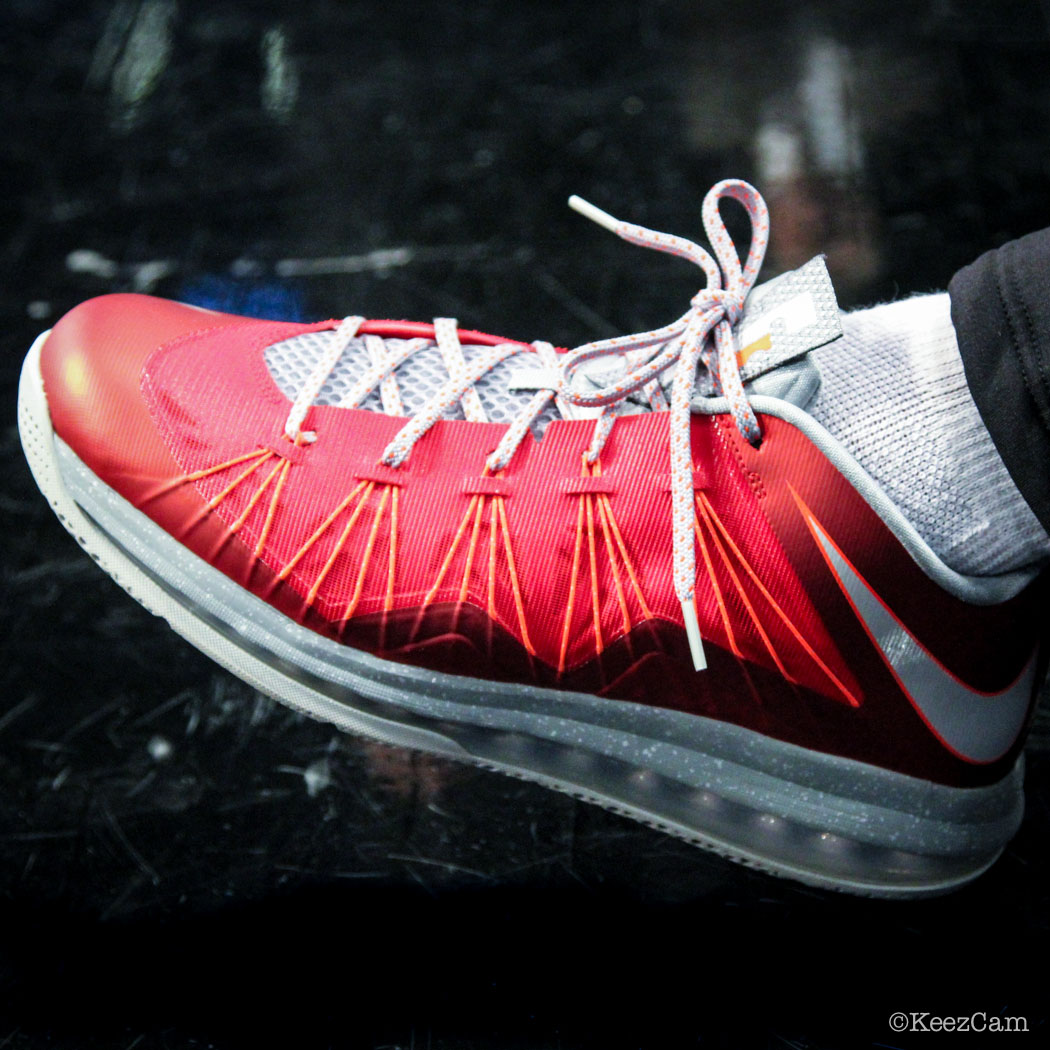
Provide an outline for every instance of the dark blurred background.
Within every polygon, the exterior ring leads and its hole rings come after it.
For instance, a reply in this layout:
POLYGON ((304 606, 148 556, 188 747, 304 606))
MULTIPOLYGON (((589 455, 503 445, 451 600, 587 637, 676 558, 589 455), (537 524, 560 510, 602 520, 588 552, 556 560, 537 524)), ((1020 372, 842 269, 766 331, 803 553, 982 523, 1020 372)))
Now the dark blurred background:
POLYGON ((885 1021, 893 1010, 1022 1015, 1046 1038, 1045 961, 1050 910, 1050 729, 1040 718, 1030 742, 1027 822, 999 864, 972 887, 942 900, 905 904, 852 900, 754 874, 615 816, 531 785, 357 740, 293 714, 220 671, 128 599, 83 556, 36 492, 18 447, 14 403, 18 368, 32 338, 82 298, 114 290, 146 291, 239 312, 286 318, 458 316, 463 326, 566 345, 661 324, 680 314, 699 281, 690 266, 623 245, 564 208, 573 191, 622 217, 698 239, 702 194, 721 177, 754 181, 771 202, 773 235, 766 276, 825 251, 844 307, 940 288, 977 253, 1050 222, 1050 2, 882 2, 620 2, 206 2, 202 0, 7 0, 0 8, 0 379, 4 389, 0 675, 0 1048, 253 1046, 548 1050, 575 1047, 897 1047, 925 1045, 922 1036, 894 1036, 885 1021))

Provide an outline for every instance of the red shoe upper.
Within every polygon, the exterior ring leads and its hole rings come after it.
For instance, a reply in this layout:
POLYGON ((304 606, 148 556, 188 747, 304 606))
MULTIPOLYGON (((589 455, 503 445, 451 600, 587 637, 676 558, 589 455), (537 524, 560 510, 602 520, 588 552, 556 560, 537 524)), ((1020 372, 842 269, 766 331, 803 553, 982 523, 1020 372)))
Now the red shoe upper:
MULTIPOLYGON (((976 606, 951 596, 926 575, 865 500, 803 432, 776 416, 761 416, 764 442, 755 450, 727 416, 693 416, 692 439, 696 491, 697 609, 710 669, 694 673, 672 584, 667 412, 619 417, 595 470, 582 466, 593 423, 555 420, 538 443, 529 434, 498 477, 487 476, 484 464, 507 426, 442 419, 419 441, 400 469, 380 465, 381 452, 406 421, 376 412, 314 405, 304 424, 317 441, 297 446, 282 435, 290 404, 266 370, 265 347, 305 332, 333 327, 247 320, 141 296, 117 295, 86 302, 58 322, 42 349, 43 376, 54 429, 98 476, 197 554, 288 615, 321 633, 393 660, 499 681, 532 682, 711 716, 801 745, 957 786, 993 782, 1014 762, 1020 741, 978 761, 952 748, 911 695, 842 581, 843 563, 937 667, 991 704, 1030 666, 1040 633, 1040 581, 1004 604, 976 606)), ((430 334, 431 327, 383 322, 369 328, 391 337, 430 334)), ((498 339, 461 332, 464 344, 498 339)))

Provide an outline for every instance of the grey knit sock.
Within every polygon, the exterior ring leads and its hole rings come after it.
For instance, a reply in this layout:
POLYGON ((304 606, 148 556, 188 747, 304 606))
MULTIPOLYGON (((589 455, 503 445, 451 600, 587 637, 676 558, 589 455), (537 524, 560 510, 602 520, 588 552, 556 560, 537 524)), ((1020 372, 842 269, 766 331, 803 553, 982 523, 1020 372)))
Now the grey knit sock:
POLYGON ((948 294, 921 296, 842 315, 843 338, 811 353, 822 374, 821 388, 807 410, 851 451, 938 555, 953 569, 968 575, 990 575, 1050 561, 1050 540, 1012 481, 984 425, 968 389, 950 315, 948 294))

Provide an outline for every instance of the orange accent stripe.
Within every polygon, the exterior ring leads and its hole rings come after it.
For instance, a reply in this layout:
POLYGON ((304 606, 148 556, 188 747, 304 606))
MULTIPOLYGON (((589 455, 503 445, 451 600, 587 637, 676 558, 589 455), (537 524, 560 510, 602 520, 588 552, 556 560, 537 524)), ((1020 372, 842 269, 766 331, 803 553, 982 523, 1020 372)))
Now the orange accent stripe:
MULTIPOLYGON (((607 519, 612 529, 613 537, 634 591, 634 596, 646 619, 652 619, 652 613, 632 564, 623 535, 619 530, 608 492, 599 492, 597 498, 598 510, 604 511, 603 528, 607 519)), ((591 468, 591 476, 598 478, 602 478, 602 458, 598 457, 591 468)), ((584 462, 586 470, 587 457, 584 453, 584 462)), ((654 387, 659 391, 659 385, 654 382, 654 387)))
POLYGON ((602 528, 602 534, 622 616, 624 633, 629 633, 631 629, 631 620, 614 551, 610 528, 606 516, 605 507, 600 495, 596 499, 599 520, 602 528))
POLYGON ((368 537, 358 573, 354 592, 343 615, 342 620, 349 620, 352 616, 360 599, 367 574, 368 567, 378 530, 390 492, 391 486, 387 485, 383 487, 383 492, 375 512, 373 522, 368 537))
POLYGON ((767 333, 737 352, 737 364, 742 368, 747 362, 750 357, 756 352, 771 348, 771 335, 767 333))
POLYGON ((275 454, 268 451, 263 455, 258 457, 254 463, 242 472, 219 493, 208 501, 207 510, 215 509, 240 483, 251 475, 259 467, 275 454))
POLYGON ((229 528, 230 532, 235 533, 239 531, 274 478, 284 467, 286 461, 281 461, 270 472, 249 500, 241 514, 229 528))
POLYGON ((424 608, 432 602, 443 581, 445 575, 452 562, 459 543, 465 531, 471 516, 474 512, 476 503, 479 497, 474 495, 471 500, 443 560, 433 584, 423 599, 422 607, 424 608))
POLYGON ((390 526, 387 592, 384 608, 385 612, 391 610, 394 603, 394 595, 398 523, 398 508, 399 486, 391 486, 392 490, 391 503, 391 522, 390 526))
POLYGON ((346 523, 338 540, 306 597, 306 604, 310 605, 316 597, 323 582, 342 550, 355 524, 367 503, 368 498, 375 482, 361 483, 367 485, 351 515, 346 523))
MULTIPOLYGON (((631 618, 613 548, 609 522, 607 516, 611 516, 612 512, 607 493, 598 493, 595 498, 608 560, 611 568, 624 625, 624 634, 629 634, 632 624, 631 618)), ((591 467, 590 474, 594 477, 601 477, 602 473, 600 456, 591 467)))
POLYGON ((265 449, 256 449, 250 452, 245 453, 218 465, 190 473, 179 478, 173 484, 182 484, 189 481, 194 481, 220 472, 249 459, 257 458, 261 461, 274 453, 265 449))
POLYGON ((254 557, 258 559, 261 555, 275 516, 280 495, 286 481, 291 465, 289 461, 285 460, 272 495, 264 524, 254 551, 254 557))
POLYGON ((605 512, 627 573, 632 585, 636 598, 646 619, 651 619, 653 615, 646 601, 622 536, 612 510, 611 503, 607 494, 601 494, 599 498, 600 504, 604 504, 605 512))
POLYGON ((487 609, 490 619, 496 620, 495 593, 496 543, 497 523, 497 513, 494 498, 490 503, 489 542, 488 577, 488 600, 487 609))
POLYGON ((580 559, 582 547, 584 513, 583 498, 578 499, 578 510, 571 576, 567 606, 562 635, 558 668, 559 675, 563 673, 565 668, 571 620, 574 608, 580 559))
POLYGON ((590 494, 585 494, 586 518, 588 541, 592 605, 595 633, 596 655, 601 653, 604 648, 601 629, 601 611, 597 572, 592 498, 590 494))
POLYGON ((742 657, 742 653, 738 647, 720 585, 718 583, 707 545, 697 519, 694 514, 694 531, 699 544, 712 588, 732 652, 738 657, 742 657))
MULTIPOLYGON (((871 632, 865 619, 855 604, 852 597, 843 587, 836 568, 832 563, 815 529, 820 529, 827 542, 831 544, 840 556, 882 605, 887 614, 893 618, 901 628, 910 635, 908 629, 860 573, 843 551, 824 530, 792 484, 788 482, 788 487, 821 556, 838 583, 843 596, 853 610, 863 628, 878 649, 878 644, 871 632)), ((949 671, 912 635, 912 639, 930 659, 934 661, 942 670, 968 689, 972 688, 949 671)), ((839 685, 851 706, 861 707, 861 699, 843 686, 829 673, 830 677, 839 685)), ((890 670, 904 693, 910 695, 899 678, 895 669, 890 665, 890 670)), ((935 729, 927 722, 930 729, 940 738, 935 729)), ((988 693, 983 695, 990 696, 995 694, 988 693)), ((920 711, 920 717, 926 720, 920 711)))
POLYGON ((463 603, 466 599, 469 587, 469 580, 477 545, 477 541, 480 528, 480 522, 484 504, 484 498, 480 497, 476 508, 470 543, 469 543, 460 592, 458 598, 458 603, 463 603))
MULTIPOLYGON (((805 651, 838 688, 853 706, 859 706, 859 701, 831 670, 820 657, 778 604, 744 558, 716 514, 714 519, 730 547, 762 594, 805 651)), ((710 506, 705 494, 701 491, 698 495, 710 506)))
POLYGON ((365 485, 373 483, 361 481, 338 505, 285 566, 278 575, 278 579, 285 580, 297 564, 320 538, 365 485))
POLYGON ((697 505, 711 534, 712 539, 733 582, 739 596, 766 648, 781 674, 790 681, 795 682, 784 666, 760 620, 737 575, 712 523, 712 517, 716 517, 712 508, 701 491, 696 497, 697 505))
POLYGON ((518 579, 512 548, 506 514, 504 497, 496 496, 493 501, 497 506, 503 535, 505 551, 514 601, 524 644, 530 655, 535 655, 535 650, 529 637, 523 606, 523 601, 518 579))
MULTIPOLYGON (((254 449, 217 465, 187 474, 180 475, 164 483, 149 491, 145 497, 145 502, 152 501, 185 484, 226 470, 231 467, 250 459, 257 458, 260 463, 272 453, 264 449, 254 449)), ((191 524, 195 524, 204 514, 195 519, 191 524)), ((205 507, 204 515, 210 509, 205 507)))

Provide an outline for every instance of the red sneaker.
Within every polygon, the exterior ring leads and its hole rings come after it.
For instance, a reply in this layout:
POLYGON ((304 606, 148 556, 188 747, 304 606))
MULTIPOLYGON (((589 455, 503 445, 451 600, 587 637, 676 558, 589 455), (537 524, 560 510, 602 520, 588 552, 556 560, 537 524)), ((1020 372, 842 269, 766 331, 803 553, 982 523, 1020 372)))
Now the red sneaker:
POLYGON ((628 239, 686 256, 705 269, 709 281, 680 320, 660 330, 562 352, 461 330, 445 319, 431 325, 351 319, 308 325, 245 319, 136 295, 111 295, 79 305, 33 345, 22 372, 18 424, 34 476, 68 530, 124 588, 204 652, 263 692, 355 733, 504 770, 571 792, 768 871, 854 892, 902 896, 943 891, 973 878, 992 863, 1021 821, 1022 738, 1045 663, 1039 643, 1043 580, 963 578, 943 565, 854 460, 803 408, 814 380, 805 352, 836 336, 838 314, 820 261, 750 292, 764 253, 767 219, 758 193, 736 182, 719 184, 705 202, 705 225, 722 269, 695 244, 618 222, 581 201, 576 206, 628 239), (752 247, 743 267, 720 222, 718 199, 737 198, 752 216, 752 247))

